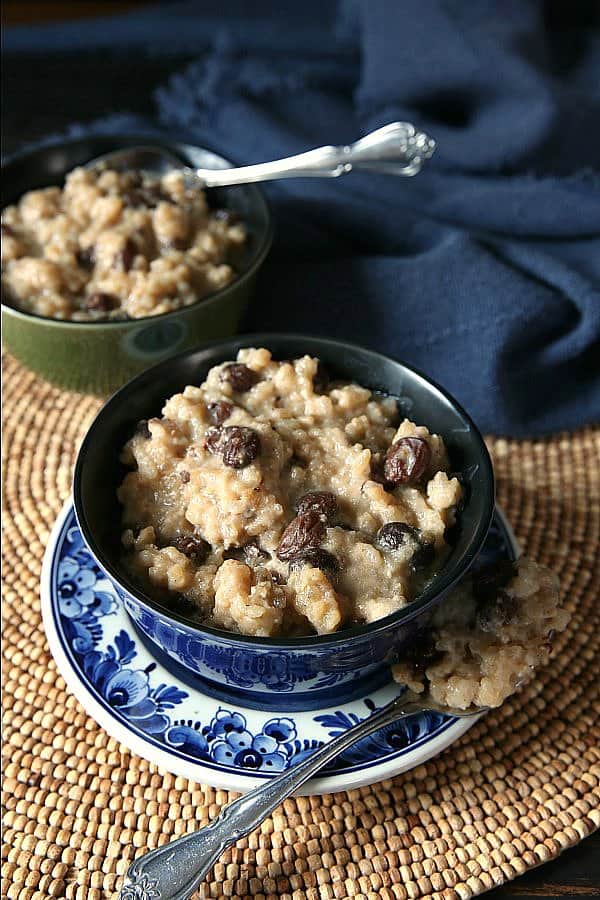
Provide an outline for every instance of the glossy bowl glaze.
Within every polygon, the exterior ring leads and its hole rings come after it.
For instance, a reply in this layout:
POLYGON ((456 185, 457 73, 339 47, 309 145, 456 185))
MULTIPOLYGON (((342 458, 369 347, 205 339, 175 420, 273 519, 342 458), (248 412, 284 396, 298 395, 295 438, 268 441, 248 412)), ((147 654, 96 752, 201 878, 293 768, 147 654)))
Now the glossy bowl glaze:
MULTIPOLYGON (((209 204, 237 211, 247 225, 249 238, 239 261, 239 276, 228 286, 193 305, 161 315, 123 321, 95 322, 75 322, 46 318, 20 311, 7 303, 2 302, 2 329, 4 346, 25 365, 49 381, 65 388, 104 395, 111 393, 139 372, 176 353, 209 340, 234 335, 248 303, 257 273, 270 247, 272 231, 270 214, 262 193, 254 185, 208 190, 209 204)), ((228 161, 202 148, 138 136, 98 136, 63 143, 13 157, 2 169, 2 207, 17 201, 26 191, 61 183, 71 169, 99 155, 122 147, 142 144, 164 147, 190 165, 211 168, 228 167, 228 161)))
POLYGON ((356 346, 313 337, 260 334, 220 343, 177 356, 141 374, 113 396, 93 421, 79 452, 74 479, 75 510, 82 534, 95 559, 113 582, 138 630, 172 661, 203 680, 204 688, 227 700, 266 709, 272 704, 281 706, 283 692, 289 708, 311 708, 341 702, 389 679, 389 666, 477 557, 488 531, 494 508, 494 479, 490 458, 480 433, 465 412, 446 392, 407 365, 356 346), (307 353, 321 358, 332 375, 397 396, 402 414, 444 436, 453 470, 462 473, 466 499, 453 534, 451 551, 444 565, 413 604, 381 620, 328 635, 284 639, 249 637, 198 625, 162 606, 134 584, 120 562, 120 509, 115 492, 126 471, 119 462, 119 452, 139 421, 159 414, 165 399, 190 384, 201 384, 211 366, 234 358, 240 347, 268 347, 276 358, 294 358, 307 353))

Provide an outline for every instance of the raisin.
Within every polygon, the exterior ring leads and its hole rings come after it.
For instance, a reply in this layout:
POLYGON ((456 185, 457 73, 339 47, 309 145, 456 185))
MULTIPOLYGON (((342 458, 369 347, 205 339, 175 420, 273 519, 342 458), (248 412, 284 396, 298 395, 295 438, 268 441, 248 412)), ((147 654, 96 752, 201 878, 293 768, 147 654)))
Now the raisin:
POLYGON ((436 647, 435 639, 433 633, 429 630, 422 629, 416 633, 403 654, 403 658, 410 663, 412 669, 415 674, 421 674, 425 671, 427 667, 438 661, 443 655, 436 647))
POLYGON ((418 572, 428 567, 433 561, 435 557, 435 548, 433 544, 429 543, 422 543, 415 552, 412 557, 410 562, 410 566, 413 572, 418 572))
POLYGON ((317 368, 313 378, 313 388, 316 393, 325 393, 329 385, 330 377, 327 369, 320 359, 318 361, 317 368))
POLYGON ((484 601, 480 601, 476 617, 476 621, 479 628, 485 632, 495 632, 510 623, 514 618, 518 608, 518 603, 515 597, 500 589, 495 596, 486 598, 484 601))
POLYGON ((383 486, 385 490, 393 490, 394 485, 385 478, 384 469, 384 463, 379 454, 376 454, 371 456, 370 471, 371 480, 383 486))
POLYGON ((141 182, 134 183, 121 194, 122 198, 125 204, 133 208, 138 208, 145 207, 153 210, 160 202, 173 202, 171 196, 165 193, 159 184, 144 184, 141 182))
POLYGON ((137 423, 135 431, 136 435, 145 439, 149 439, 151 437, 151 433, 148 426, 148 420, 142 419, 137 423))
POLYGON ((376 535, 375 542, 380 549, 387 551, 392 551, 397 550, 410 541, 419 541, 419 533, 417 529, 401 522, 390 522, 381 527, 376 535))
POLYGON ((181 469, 179 475, 180 473, 180 478, 183 484, 188 483, 189 483, 191 478, 189 470, 181 469))
POLYGON ((477 602, 486 602, 494 599, 500 589, 505 588, 516 575, 517 571, 515 563, 509 560, 502 560, 478 570, 473 577, 473 594, 477 602))
POLYGON ((322 570, 330 577, 338 573, 340 568, 339 561, 335 555, 327 551, 320 548, 310 548, 305 551, 291 560, 289 564, 290 571, 294 571, 306 565, 322 570))
POLYGON ((218 401, 209 403, 207 408, 209 417, 211 421, 214 425, 219 426, 230 416, 234 408, 232 404, 226 401, 218 401))
POLYGON ((297 515, 301 515, 310 510, 314 510, 322 516, 326 521, 331 522, 337 511, 338 506, 337 499, 333 493, 324 491, 309 492, 300 497, 296 504, 295 509, 297 515))
POLYGON ((141 187, 143 181, 142 172, 130 169, 121 174, 122 182, 127 189, 134 187, 141 187))
POLYGON ((225 465, 235 468, 244 468, 256 459, 260 451, 260 439, 258 434, 253 428, 232 426, 223 429, 222 448, 222 454, 225 465))
POLYGON ((384 473, 385 479, 395 485, 405 484, 416 481, 425 471, 430 461, 431 453, 429 446, 426 441, 415 437, 404 437, 395 442, 389 449, 386 456, 384 466, 384 473))
POLYGON ((221 380, 230 384, 235 392, 244 392, 250 389, 258 380, 258 374, 254 371, 245 365, 240 363, 233 363, 224 367, 221 373, 221 380))
POLYGON ((13 228, 9 225, 5 223, 1 223, 1 232, 2 236, 7 237, 15 237, 15 232, 13 228))
POLYGON ((286 527, 279 542, 276 552, 279 559, 283 561, 289 561, 300 555, 306 550, 317 547, 325 535, 325 525, 320 514, 313 510, 309 510, 303 514, 296 516, 286 527))
POLYGON ((121 199, 126 206, 133 208, 138 208, 144 206, 145 204, 142 191, 137 188, 133 187, 130 189, 124 190, 121 195, 121 199))
POLYGON ((86 270, 91 270, 95 262, 95 250, 93 244, 89 247, 79 249, 76 254, 76 259, 79 266, 86 270))
POLYGON ((134 209, 139 209, 144 206, 151 208, 156 205, 156 201, 153 203, 148 193, 140 188, 132 188, 128 191, 124 191, 122 195, 121 195, 126 206, 130 206, 134 209))
POLYGON ((206 558, 211 549, 209 544, 202 538, 192 534, 185 534, 177 537, 173 540, 172 546, 191 560, 199 564, 203 562, 206 558))
POLYGON ((113 263, 116 268, 121 271, 126 272, 130 271, 138 251, 135 243, 131 238, 127 238, 123 246, 123 247, 115 257, 113 263))
POLYGON ((228 226, 232 225, 240 221, 240 215, 236 211, 220 208, 213 211, 213 217, 218 221, 222 221, 228 226))
POLYGON ((108 312, 116 308, 119 304, 119 299, 110 294, 98 291, 91 294, 85 299, 85 308, 91 311, 108 312))
POLYGON ((243 468, 250 464, 258 455, 260 451, 260 439, 258 434, 254 429, 247 427, 231 426, 220 429, 215 427, 209 428, 206 433, 204 443, 209 452, 221 455, 226 466, 234 468, 243 468))

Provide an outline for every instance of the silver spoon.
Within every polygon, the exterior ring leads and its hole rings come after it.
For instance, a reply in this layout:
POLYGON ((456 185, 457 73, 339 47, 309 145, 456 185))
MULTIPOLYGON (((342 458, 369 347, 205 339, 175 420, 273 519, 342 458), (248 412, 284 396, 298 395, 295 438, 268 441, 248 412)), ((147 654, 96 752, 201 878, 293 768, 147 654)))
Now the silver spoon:
POLYGON ((162 176, 175 168, 183 172, 189 185, 199 187, 216 187, 294 177, 337 177, 355 170, 367 170, 394 175, 412 176, 419 172, 425 160, 431 157, 435 149, 435 141, 409 123, 393 122, 370 133, 351 145, 321 147, 287 158, 243 167, 216 169, 195 169, 183 165, 180 159, 163 148, 144 146, 128 148, 108 153, 94 159, 87 164, 86 169, 100 165, 121 171, 135 169, 162 176))
POLYGON ((188 900, 224 851, 238 840, 257 828, 283 801, 294 793, 325 765, 350 746, 386 725, 411 715, 427 711, 436 711, 450 716, 467 717, 479 715, 487 710, 482 708, 462 710, 440 705, 427 696, 423 698, 406 691, 360 723, 332 739, 301 762, 227 805, 210 824, 147 853, 132 863, 128 870, 118 900, 188 900))

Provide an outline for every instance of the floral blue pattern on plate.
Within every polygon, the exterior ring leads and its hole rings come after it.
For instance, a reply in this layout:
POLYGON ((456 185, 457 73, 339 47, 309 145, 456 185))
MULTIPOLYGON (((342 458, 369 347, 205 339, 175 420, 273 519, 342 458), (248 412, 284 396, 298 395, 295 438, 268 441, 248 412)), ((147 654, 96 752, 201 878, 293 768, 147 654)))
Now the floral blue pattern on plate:
MULTIPOLYGON (((361 699, 316 711, 265 713, 253 709, 233 708, 205 694, 201 685, 183 681, 154 658, 148 645, 140 640, 113 587, 88 552, 78 529, 71 504, 66 505, 49 540, 42 578, 42 610, 52 652, 65 679, 85 708, 112 734, 143 757, 187 777, 236 790, 247 790, 264 778, 293 766, 330 737, 348 729, 389 700, 398 689, 392 682, 361 699)), ((360 742, 342 754, 319 777, 305 787, 308 792, 345 789, 387 777, 421 763, 451 743, 471 725, 473 720, 456 720, 433 712, 393 724, 360 742)), ((498 513, 482 554, 484 561, 516 553, 515 541, 498 513)))

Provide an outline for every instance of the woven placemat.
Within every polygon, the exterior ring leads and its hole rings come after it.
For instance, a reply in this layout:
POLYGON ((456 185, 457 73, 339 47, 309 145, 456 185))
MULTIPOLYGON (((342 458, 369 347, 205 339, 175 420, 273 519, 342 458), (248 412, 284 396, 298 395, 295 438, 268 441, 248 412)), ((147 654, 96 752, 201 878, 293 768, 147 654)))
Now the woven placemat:
MULTIPOLYGON (((430 762, 394 779, 353 791, 288 800, 260 829, 223 856, 202 890, 202 896, 294 900, 340 898, 468 898, 511 879, 581 840, 600 824, 600 753, 598 749, 598 601, 600 530, 600 430, 589 429, 539 442, 490 439, 498 480, 498 496, 524 548, 559 574, 573 624, 557 641, 554 661, 518 696, 474 726, 461 740, 430 762)), ((76 449, 100 401, 58 390, 33 377, 10 358, 5 361, 4 396, 4 827, 2 896, 16 900, 55 898, 102 900, 113 897, 132 858, 210 820, 233 795, 174 776, 137 757, 103 731, 68 692, 50 654, 41 623, 38 589, 43 552, 55 517, 68 495, 76 449)))

